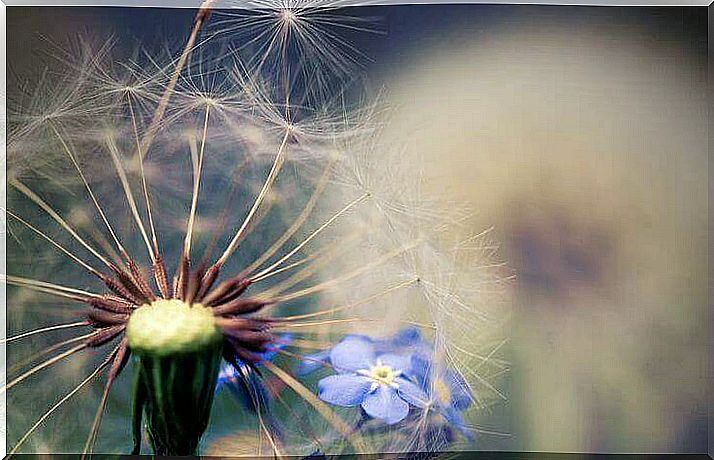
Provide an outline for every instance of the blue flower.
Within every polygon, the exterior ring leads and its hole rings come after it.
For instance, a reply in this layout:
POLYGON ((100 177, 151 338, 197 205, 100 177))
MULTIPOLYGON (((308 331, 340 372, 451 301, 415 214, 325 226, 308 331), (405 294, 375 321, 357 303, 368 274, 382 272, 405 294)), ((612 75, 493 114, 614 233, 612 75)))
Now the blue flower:
POLYGON ((428 397, 420 386, 409 380, 411 369, 411 356, 391 353, 379 353, 373 340, 365 336, 349 335, 329 351, 329 362, 338 373, 321 379, 318 383, 318 395, 322 400, 335 405, 345 407, 361 406, 365 413, 371 417, 382 420, 389 424, 394 424, 408 416, 410 405, 421 409, 426 406, 428 397))
MULTIPOLYGON (((473 439, 472 430, 466 425, 462 413, 472 405, 473 398, 467 384, 461 376, 431 358, 434 354, 433 346, 422 338, 420 331, 413 327, 407 327, 384 339, 375 339, 362 335, 348 335, 334 349, 322 351, 305 357, 298 371, 302 376, 326 365, 331 365, 339 373, 331 379, 320 380, 320 391, 328 398, 335 396, 333 400, 323 399, 334 404, 350 407, 360 405, 367 411, 363 404, 366 397, 376 394, 376 387, 372 393, 374 379, 370 378, 372 367, 366 367, 371 358, 375 364, 379 358, 383 364, 396 356, 403 360, 409 358, 409 363, 402 363, 396 369, 401 371, 399 377, 409 384, 415 382, 421 391, 420 397, 409 400, 408 392, 396 390, 399 398, 418 408, 429 406, 430 410, 440 415, 450 429, 455 428, 469 440, 473 439), (335 361, 333 357, 336 348, 338 356, 344 349, 348 355, 346 359, 362 359, 357 365, 364 366, 355 372, 356 366, 339 361, 335 361), (371 354, 366 361, 352 352, 351 346, 361 349, 371 346, 371 354), (336 387, 340 394, 336 396, 332 395, 330 385, 343 385, 343 388, 336 387), (347 378, 333 379, 345 374, 347 378), (324 385, 329 386, 322 392, 324 385)), ((393 405, 400 405, 401 412, 394 412, 400 415, 404 412, 404 407, 397 400, 393 405)), ((439 426, 434 425, 434 429, 446 429, 442 422, 439 426)), ((380 418, 372 413, 367 412, 371 417, 380 418)))
POLYGON ((423 390, 428 394, 430 405, 438 411, 448 423, 460 431, 469 440, 473 440, 473 434, 463 419, 462 412, 472 405, 473 397, 467 384, 461 376, 449 369, 436 363, 423 354, 414 354, 411 359, 412 372, 423 390))

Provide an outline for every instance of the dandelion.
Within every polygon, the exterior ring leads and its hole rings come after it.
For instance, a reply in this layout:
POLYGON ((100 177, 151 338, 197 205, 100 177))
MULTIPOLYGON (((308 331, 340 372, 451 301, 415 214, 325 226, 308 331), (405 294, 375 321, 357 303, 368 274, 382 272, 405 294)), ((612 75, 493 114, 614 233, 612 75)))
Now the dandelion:
MULTIPOLYGON (((310 86, 306 75, 285 80, 219 43, 231 30, 215 35, 208 28, 211 1, 199 9, 184 47, 166 62, 152 54, 134 54, 126 65, 116 65, 106 44, 94 58, 87 48, 77 62, 64 57, 60 68, 80 69, 78 81, 43 84, 36 94, 57 108, 19 103, 11 112, 8 146, 8 208, 5 213, 11 234, 8 271, 1 279, 10 287, 12 335, 4 339, 13 362, 1 391, 24 410, 10 410, 12 453, 51 444, 88 454, 96 450, 174 455, 197 455, 208 433, 240 420, 240 434, 254 426, 256 453, 308 455, 312 452, 368 452, 390 447, 333 406, 360 406, 368 416, 387 424, 410 423, 434 398, 434 374, 414 366, 412 355, 428 348, 413 327, 381 342, 354 332, 365 327, 401 328, 407 323, 425 330, 444 353, 426 353, 431 363, 447 363, 477 401, 486 401, 496 374, 480 373, 506 367, 489 352, 445 340, 455 316, 464 330, 487 331, 494 324, 476 303, 481 287, 495 281, 482 270, 463 271, 452 265, 456 258, 482 256, 479 235, 449 243, 444 229, 458 224, 463 214, 420 195, 418 165, 399 166, 396 154, 372 155, 380 121, 376 104, 354 110, 321 97, 329 84, 303 98, 292 97, 310 86), (316 391, 297 369, 310 361, 338 372, 321 380, 316 391), (243 411, 226 415, 218 401, 225 385, 239 398, 243 411), (72 403, 78 415, 50 432, 47 425, 72 403), (41 378, 50 378, 61 395, 48 391, 41 378), (118 436, 131 426, 131 448, 118 436), (321 101, 317 107, 303 107, 297 101, 321 101), (73 422, 87 437, 77 441, 73 422), (103 378, 98 394, 88 390, 103 378)), ((280 40, 333 38, 294 11, 277 8, 268 13, 312 32, 282 35, 280 40)), ((327 70, 336 67, 332 58, 317 62, 327 70)), ((414 447, 414 436, 398 446, 403 451, 414 447)), ((268 50, 258 47, 258 59, 267 61, 268 50)), ((320 18, 337 22, 338 10, 320 18)), ((337 39, 330 56, 345 45, 337 39)))
POLYGON ((305 98, 310 100, 334 97, 331 91, 340 91, 340 83, 352 79, 355 67, 369 58, 351 43, 346 34, 382 34, 376 19, 359 15, 351 15, 343 8, 347 5, 340 1, 309 0, 261 0, 246 2, 229 1, 221 2, 220 7, 228 7, 217 12, 218 17, 210 27, 215 36, 226 36, 236 43, 237 52, 247 54, 247 65, 255 75, 268 74, 282 82, 280 87, 291 87, 292 91, 301 90, 305 98), (305 86, 304 81, 311 81, 305 86))

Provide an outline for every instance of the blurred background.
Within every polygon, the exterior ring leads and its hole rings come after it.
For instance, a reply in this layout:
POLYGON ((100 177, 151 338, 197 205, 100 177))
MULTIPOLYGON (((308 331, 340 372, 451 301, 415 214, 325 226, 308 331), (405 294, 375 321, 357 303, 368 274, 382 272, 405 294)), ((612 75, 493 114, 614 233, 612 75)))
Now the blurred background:
MULTIPOLYGON (((363 54, 364 80, 374 95, 386 87, 386 102, 396 108, 381 142, 405 144, 404 160, 425 159, 424 177, 428 189, 468 203, 474 211, 471 223, 476 230, 494 226, 492 239, 501 243, 501 255, 515 276, 511 283, 512 313, 506 354, 513 368, 501 385, 509 400, 481 415, 481 424, 506 435, 480 435, 481 449, 576 452, 703 452, 707 450, 708 273, 707 268, 707 111, 706 100, 707 27, 706 8, 645 8, 461 5, 408 5, 353 8, 349 13, 377 19, 382 34, 358 34, 350 39, 363 54)), ((185 30, 194 16, 190 10, 103 8, 8 8, 8 56, 10 81, 32 72, 41 56, 71 44, 70 38, 83 31, 118 36, 119 48, 178 36, 175 30, 185 30)))

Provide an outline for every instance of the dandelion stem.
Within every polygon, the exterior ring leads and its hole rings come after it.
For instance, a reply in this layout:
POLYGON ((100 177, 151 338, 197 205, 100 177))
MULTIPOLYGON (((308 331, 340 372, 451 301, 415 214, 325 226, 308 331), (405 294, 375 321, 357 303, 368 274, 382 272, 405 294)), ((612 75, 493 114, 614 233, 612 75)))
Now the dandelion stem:
MULTIPOLYGON (((303 259, 306 263, 309 259, 310 264, 283 281, 274 285, 269 289, 261 293, 261 295, 268 296, 272 296, 277 295, 295 286, 301 282, 307 279, 316 272, 319 267, 327 264, 347 248, 349 247, 349 243, 364 233, 364 229, 358 229, 342 239, 332 242, 321 249, 303 259)), ((284 269, 280 269, 269 273, 261 279, 266 278, 284 269)), ((304 263, 297 264, 292 264, 292 267, 305 264, 304 263)))
POLYGON ((88 454, 92 452, 108 397, 111 388, 115 380, 129 356, 128 343, 126 336, 119 345, 113 359, 111 360, 112 364, 97 411, 94 418, 91 429, 83 450, 82 459, 88 454))
POLYGON ((259 277, 251 278, 251 283, 256 283, 258 282, 292 269, 298 267, 315 259, 320 256, 321 250, 300 260, 276 270, 263 275, 259 277))
MULTIPOLYGON (((300 348, 312 349, 317 350, 324 350, 330 348, 332 345, 332 343, 324 341, 313 340, 304 338, 300 339, 294 338, 289 343, 285 343, 286 346, 294 346, 300 348)), ((303 356, 297 355, 295 355, 301 357, 303 356)))
POLYGON ((83 302, 92 297, 99 297, 101 295, 81 290, 47 282, 9 275, 0 274, 0 281, 3 281, 9 284, 18 286, 66 297, 83 302))
POLYGON ((142 151, 148 153, 149 148, 159 128, 162 119, 180 75, 194 47, 199 32, 209 15, 211 6, 214 0, 204 0, 200 7, 195 19, 193 28, 168 84, 159 102, 149 127, 142 141, 142 151))
POLYGON ((18 283, 8 282, 10 284, 18 286, 29 289, 36 292, 39 292, 65 298, 79 302, 86 302, 87 298, 79 295, 75 295, 47 288, 31 285, 27 285, 18 283))
POLYGON ((274 298, 273 302, 286 302, 322 291, 330 288, 338 284, 356 277, 409 250, 416 246, 416 242, 406 246, 389 252, 383 256, 371 263, 367 264, 360 268, 341 276, 295 292, 274 298))
MULTIPOLYGON (((343 319, 338 319, 298 323, 289 323, 275 326, 273 330, 291 330, 297 328, 303 328, 315 326, 321 326, 335 324, 346 324, 358 322, 364 322, 368 323, 381 321, 381 319, 371 318, 341 318, 343 319)), ((407 324, 425 329, 430 329, 435 330, 437 326, 417 322, 408 320, 398 320, 399 323, 407 324)))
POLYGON ((334 369, 334 366, 324 360, 308 357, 310 356, 304 356, 284 350, 278 350, 278 353, 297 359, 301 361, 317 363, 327 368, 334 369))
POLYGON ((334 319, 330 320, 316 321, 300 323, 292 323, 281 325, 274 328, 277 330, 290 329, 306 327, 317 326, 329 325, 336 324, 342 324, 360 322, 378 322, 383 320, 380 318, 343 318, 341 319, 334 319))
POLYGON ((116 267, 126 268, 126 261, 128 256, 124 258, 122 258, 102 232, 100 232, 96 226, 90 226, 85 229, 94 243, 110 257, 116 267))
POLYGON ((14 374, 22 368, 39 358, 49 355, 54 351, 72 343, 84 340, 97 335, 101 331, 94 331, 87 334, 75 337, 56 343, 45 349, 15 364, 8 369, 8 374, 14 374))
POLYGON ((344 310, 353 308, 360 305, 374 301, 378 298, 405 287, 407 287, 417 282, 419 278, 414 278, 388 288, 378 293, 369 296, 355 302, 332 308, 316 312, 305 314, 289 316, 280 318, 281 321, 291 321, 311 318, 335 313, 344 310))
POLYGON ((268 440, 275 455, 279 459, 284 458, 274 439, 265 423, 259 398, 256 397, 252 391, 249 391, 249 394, 252 401, 258 417, 259 425, 261 430, 265 435, 268 440))

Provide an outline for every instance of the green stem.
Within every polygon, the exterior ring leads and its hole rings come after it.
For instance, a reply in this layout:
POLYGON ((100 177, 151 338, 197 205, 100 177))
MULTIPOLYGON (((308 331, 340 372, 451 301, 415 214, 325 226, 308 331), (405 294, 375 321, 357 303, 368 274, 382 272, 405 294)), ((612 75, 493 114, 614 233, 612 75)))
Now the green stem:
POLYGON ((200 350, 160 356, 146 353, 139 355, 135 396, 135 452, 137 444, 136 426, 140 427, 142 414, 146 416, 146 427, 153 453, 157 455, 196 455, 200 440, 208 425, 218 373, 220 368, 222 344, 219 340, 200 350))

